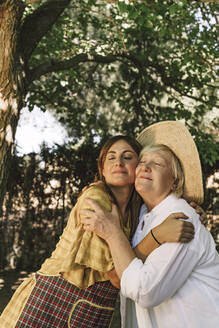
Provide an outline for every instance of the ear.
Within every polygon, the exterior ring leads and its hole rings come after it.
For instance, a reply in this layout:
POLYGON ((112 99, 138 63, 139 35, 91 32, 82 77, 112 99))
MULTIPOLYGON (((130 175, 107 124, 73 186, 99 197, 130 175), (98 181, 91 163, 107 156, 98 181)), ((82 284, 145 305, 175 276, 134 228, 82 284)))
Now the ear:
POLYGON ((174 183, 171 187, 171 191, 174 191, 176 189, 176 185, 174 183))
POLYGON ((178 180, 176 179, 171 187, 172 192, 173 191, 177 188, 178 184, 178 180))

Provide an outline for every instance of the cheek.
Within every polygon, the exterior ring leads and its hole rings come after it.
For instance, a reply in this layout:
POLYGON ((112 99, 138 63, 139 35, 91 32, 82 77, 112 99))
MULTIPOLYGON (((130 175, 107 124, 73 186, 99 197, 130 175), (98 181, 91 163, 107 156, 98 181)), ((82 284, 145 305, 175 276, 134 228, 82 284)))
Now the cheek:
POLYGON ((174 178, 173 178, 172 174, 166 174, 166 176, 162 177, 163 183, 166 185, 171 187, 172 186, 174 182, 174 178))
POLYGON ((140 171, 140 167, 138 165, 135 170, 135 174, 136 178, 137 176, 138 175, 140 171))
POLYGON ((108 173, 108 163, 105 162, 103 166, 102 173, 103 177, 105 177, 108 173))
POLYGON ((137 175, 136 174, 136 168, 137 164, 135 163, 134 163, 130 166, 130 170, 133 176, 137 175))

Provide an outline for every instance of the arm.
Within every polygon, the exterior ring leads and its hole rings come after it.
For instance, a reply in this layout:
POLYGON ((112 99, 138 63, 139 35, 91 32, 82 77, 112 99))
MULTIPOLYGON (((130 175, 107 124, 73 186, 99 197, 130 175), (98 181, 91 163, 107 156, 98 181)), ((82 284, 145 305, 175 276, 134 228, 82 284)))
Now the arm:
POLYGON ((107 272, 106 274, 112 285, 118 289, 120 289, 120 279, 117 274, 115 269, 112 270, 107 272))
POLYGON ((115 269, 120 279, 122 274, 122 273, 127 267, 135 257, 135 253, 131 247, 129 242, 122 230, 120 224, 117 208, 115 204, 112 205, 112 211, 110 212, 104 211, 95 201, 88 199, 86 201, 93 210, 94 211, 84 210, 80 210, 81 222, 84 226, 84 230, 93 231, 97 234, 102 238, 105 239, 109 246, 114 263, 115 269))
MULTIPOLYGON (((89 206, 94 211, 85 210, 81 211, 81 221, 84 225, 84 229, 87 230, 93 231, 106 240, 110 248, 117 274, 121 278, 122 273, 130 263, 136 256, 136 255, 144 261, 146 257, 155 249, 159 246, 150 233, 146 236, 140 244, 136 246, 134 250, 132 249, 128 240, 121 229, 117 209, 115 205, 113 205, 111 213, 103 210, 97 203, 91 200, 87 199, 89 206)), ((174 215, 170 215, 165 221, 153 230, 154 234, 156 233, 156 237, 163 243, 167 241, 178 242, 182 237, 182 232, 187 235, 188 240, 184 237, 186 241, 190 241, 193 237, 194 233, 194 228, 192 224, 188 222, 177 220, 175 220, 176 217, 187 218, 182 212, 174 215)))
POLYGON ((77 220, 77 225, 79 232, 77 237, 72 246, 74 253, 77 247, 77 251, 75 255, 74 262, 77 264, 87 268, 87 271, 91 269, 102 274, 112 270, 114 266, 111 254, 108 246, 106 242, 94 233, 90 231, 84 231, 83 227, 80 220, 80 211, 85 209, 90 210, 89 204, 84 200, 88 197, 96 201, 97 204, 104 208, 106 212, 111 210, 111 203, 108 196, 100 187, 93 186, 84 191, 78 200, 77 205, 75 209, 74 215, 75 219, 73 217, 72 224, 74 224, 77 220))
MULTIPOLYGON (((85 224, 84 226, 85 230, 95 231, 96 233, 108 242, 107 237, 108 234, 113 235, 119 233, 119 238, 126 244, 123 239, 123 233, 120 227, 118 214, 114 205, 114 210, 110 213, 104 210, 94 202, 91 200, 87 199, 88 205, 94 211, 81 211, 81 222, 85 224), (85 225, 92 222, 93 230, 90 225, 85 225), (110 233, 108 233, 112 230, 110 229, 114 230, 110 233)), ((157 240, 162 244, 166 242, 189 242, 194 236, 194 229, 193 225, 189 222, 184 221, 189 218, 182 213, 175 213, 172 214, 158 226, 153 229, 153 232, 157 240), (182 217, 184 220, 177 220, 182 217)), ((149 254, 159 246, 159 245, 152 236, 150 232, 134 249, 134 252, 136 256, 144 261, 149 254)))
POLYGON ((138 303, 141 307, 145 308, 157 306, 174 295, 183 285, 194 270, 200 259, 200 254, 199 252, 189 248, 188 244, 180 244, 166 243, 153 252, 147 259, 144 264, 138 259, 134 259, 123 273, 121 281, 121 290, 122 294, 138 303))
POLYGON ((207 226, 208 222, 207 214, 206 213, 203 209, 203 208, 198 205, 194 202, 190 202, 190 206, 194 208, 197 214, 201 215, 200 216, 199 218, 201 222, 204 226, 207 226))
POLYGON ((122 277, 121 284, 121 289, 123 294, 137 302, 143 307, 152 307, 157 305, 172 296, 184 283, 196 266, 201 256, 200 245, 196 245, 191 249, 188 244, 180 243, 166 243, 154 250, 144 263, 135 257, 135 254, 120 227, 115 206, 114 205, 111 213, 105 213, 96 203, 91 201, 90 205, 96 211, 91 214, 87 212, 81 221, 84 223, 85 229, 94 231, 108 242, 116 270, 120 278, 122 277))
MULTIPOLYGON (((190 242, 194 237, 194 227, 192 223, 184 221, 188 218, 184 213, 180 212, 171 214, 159 225, 153 229, 153 234, 159 243, 162 244, 166 242, 179 242, 183 243, 190 242), (184 220, 178 220, 182 218, 184 220)), ((137 257, 144 261, 148 255, 160 245, 156 242, 151 233, 148 233, 144 239, 134 248, 135 253, 137 257)))

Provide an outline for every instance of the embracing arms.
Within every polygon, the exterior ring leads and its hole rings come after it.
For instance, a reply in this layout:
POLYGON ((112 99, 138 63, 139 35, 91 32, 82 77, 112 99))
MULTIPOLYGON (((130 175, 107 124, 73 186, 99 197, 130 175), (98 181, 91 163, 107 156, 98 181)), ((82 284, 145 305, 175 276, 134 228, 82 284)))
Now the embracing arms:
MULTIPOLYGON (((120 278, 122 273, 129 264, 136 256, 143 261, 149 254, 159 246, 150 233, 133 249, 132 249, 128 240, 121 229, 118 217, 117 209, 115 205, 112 206, 112 211, 110 212, 105 211, 92 200, 87 200, 90 208, 94 211, 86 210, 81 211, 81 221, 84 225, 84 230, 93 231, 106 240, 110 248, 116 270, 120 278)), ((194 228, 192 224, 183 220, 176 220, 176 218, 181 218, 186 219, 187 217, 182 213, 176 213, 171 215, 158 226, 153 229, 154 237, 162 244, 166 242, 190 242, 194 235, 194 228)), ((199 212, 200 208, 198 208, 199 212)))

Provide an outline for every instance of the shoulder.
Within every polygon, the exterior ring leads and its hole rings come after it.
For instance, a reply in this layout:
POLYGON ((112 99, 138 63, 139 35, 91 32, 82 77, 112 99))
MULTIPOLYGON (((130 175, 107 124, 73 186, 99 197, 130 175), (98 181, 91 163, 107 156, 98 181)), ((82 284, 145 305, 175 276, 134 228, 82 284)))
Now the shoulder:
POLYGON ((110 198, 110 197, 105 188, 104 189, 104 185, 99 183, 94 183, 86 187, 86 189, 84 189, 78 199, 90 197, 94 197, 95 198, 101 196, 101 197, 105 197, 110 198))
POLYGON ((185 199, 181 198, 177 198, 176 196, 172 195, 170 195, 168 201, 168 207, 170 211, 178 212, 182 212, 183 211, 186 215, 191 216, 198 214, 195 211, 189 204, 185 199))
POLYGON ((178 198, 175 205, 180 210, 186 212, 185 214, 189 215, 190 216, 195 216, 193 215, 197 216, 198 215, 194 209, 186 200, 182 198, 178 198))
POLYGON ((110 195, 108 193, 105 188, 103 183, 93 183, 84 190, 78 199, 78 203, 82 203, 86 198, 89 198, 96 201, 99 205, 110 211, 111 209, 111 203, 112 203, 110 195))
POLYGON ((172 205, 171 210, 172 214, 174 211, 175 213, 179 212, 183 212, 188 218, 187 222, 191 221, 190 222, 194 225, 196 232, 196 236, 200 235, 198 233, 198 232, 201 228, 202 224, 201 223, 199 214, 197 214, 195 210, 185 199, 181 198, 176 198, 172 205))

